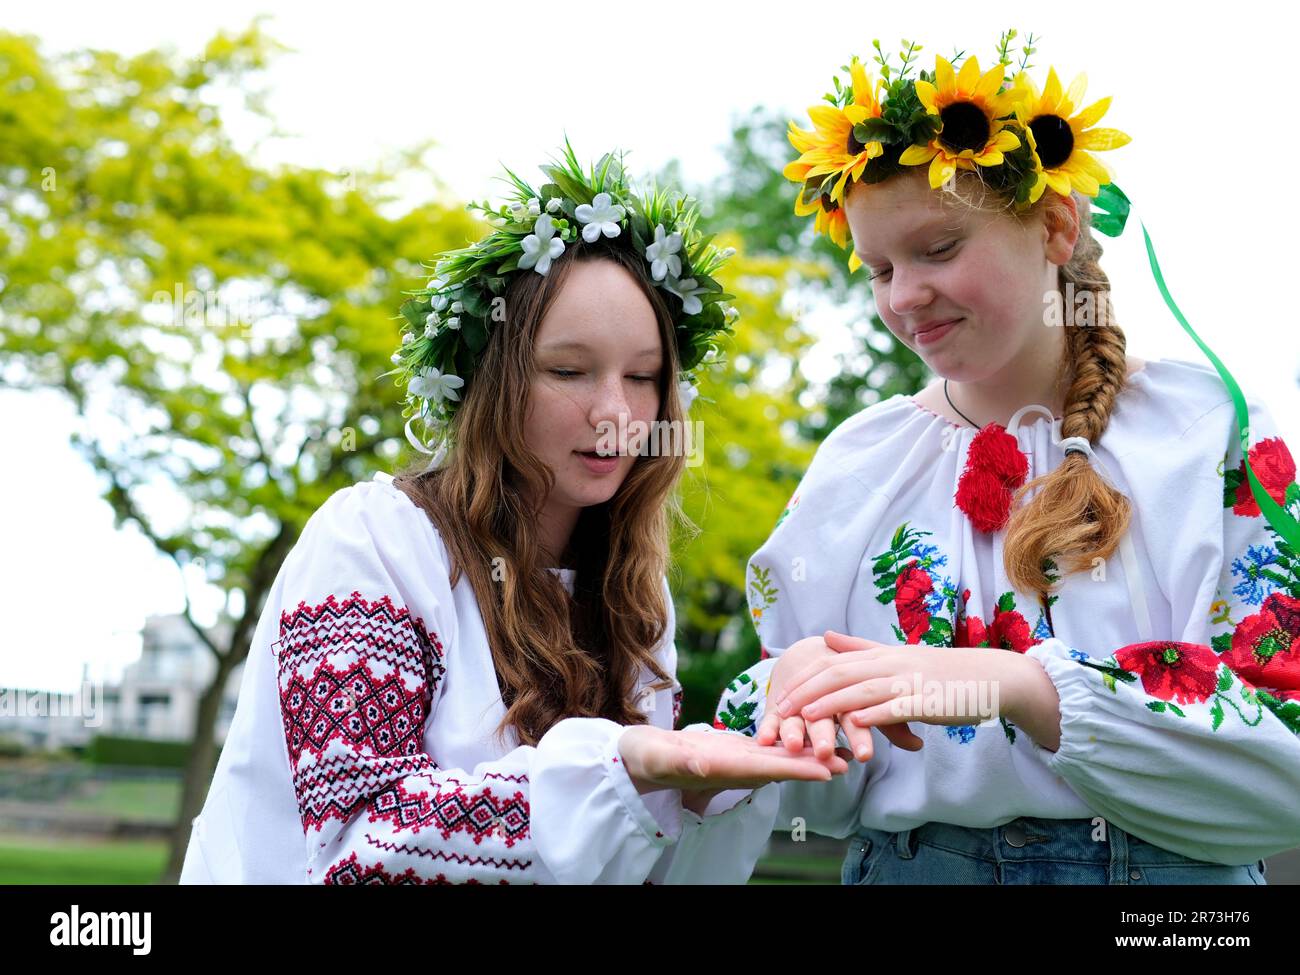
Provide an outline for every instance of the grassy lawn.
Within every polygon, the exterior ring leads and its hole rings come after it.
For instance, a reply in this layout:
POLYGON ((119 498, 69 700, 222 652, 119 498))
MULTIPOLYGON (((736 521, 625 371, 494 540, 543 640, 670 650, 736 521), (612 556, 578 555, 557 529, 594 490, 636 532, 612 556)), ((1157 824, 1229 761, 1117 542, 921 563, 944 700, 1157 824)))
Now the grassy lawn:
POLYGON ((90 785, 87 794, 67 799, 61 804, 70 809, 108 814, 125 820, 170 821, 176 817, 179 806, 181 786, 180 781, 142 778, 138 779, 117 779, 97 782, 90 785))
POLYGON ((160 876, 166 861, 166 844, 162 841, 113 841, 99 842, 76 839, 63 841, 24 834, 0 834, 0 884, 151 884, 160 876))

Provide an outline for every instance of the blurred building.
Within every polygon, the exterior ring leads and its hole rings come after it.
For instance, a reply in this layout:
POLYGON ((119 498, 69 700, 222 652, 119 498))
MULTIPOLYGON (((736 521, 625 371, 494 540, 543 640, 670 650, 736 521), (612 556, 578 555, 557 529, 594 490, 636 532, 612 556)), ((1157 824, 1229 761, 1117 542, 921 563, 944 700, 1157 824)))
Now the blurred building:
MULTIPOLYGON (((119 683, 98 685, 83 678, 82 688, 73 692, 36 691, 24 689, 0 689, 0 738, 15 739, 27 747, 40 750, 84 746, 97 734, 167 741, 189 741, 193 735, 200 696, 214 676, 217 662, 181 614, 148 616, 142 630, 141 656, 125 668, 119 683)), ((234 714, 243 667, 240 663, 227 681, 215 728, 216 742, 223 743, 234 714)), ((221 647, 229 636, 230 624, 223 622, 205 632, 221 647)))

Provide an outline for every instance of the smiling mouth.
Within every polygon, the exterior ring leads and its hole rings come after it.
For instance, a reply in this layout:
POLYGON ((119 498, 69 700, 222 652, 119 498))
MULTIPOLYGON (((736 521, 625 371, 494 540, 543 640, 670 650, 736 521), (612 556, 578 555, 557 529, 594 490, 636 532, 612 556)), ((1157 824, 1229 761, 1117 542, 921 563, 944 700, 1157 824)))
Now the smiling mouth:
POLYGON ((933 325, 929 328, 916 332, 913 337, 917 337, 958 322, 962 320, 961 318, 956 318, 933 325))

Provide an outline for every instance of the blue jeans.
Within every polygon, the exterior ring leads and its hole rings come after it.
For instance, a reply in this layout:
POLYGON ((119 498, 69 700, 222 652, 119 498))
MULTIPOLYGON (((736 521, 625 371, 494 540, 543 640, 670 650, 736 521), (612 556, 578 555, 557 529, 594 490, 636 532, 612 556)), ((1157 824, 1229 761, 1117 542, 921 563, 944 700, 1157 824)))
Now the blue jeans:
POLYGON ((934 822, 896 833, 860 828, 849 847, 841 872, 842 884, 1121 884, 1125 885, 1206 884, 1266 884, 1263 860, 1250 865, 1228 866, 1191 859, 1141 840, 1109 822, 1086 820, 1054 820, 1023 817, 993 829, 979 829, 934 822))

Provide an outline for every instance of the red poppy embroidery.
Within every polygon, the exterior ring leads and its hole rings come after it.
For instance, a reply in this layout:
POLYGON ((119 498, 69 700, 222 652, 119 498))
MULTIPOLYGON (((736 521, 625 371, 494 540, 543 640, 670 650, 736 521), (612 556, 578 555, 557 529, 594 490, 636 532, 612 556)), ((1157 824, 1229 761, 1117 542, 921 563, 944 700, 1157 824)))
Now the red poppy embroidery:
MULTIPOLYGON (((1249 458, 1251 467, 1268 495, 1280 505, 1285 504, 1287 489, 1296 479, 1297 470, 1295 461, 1281 438, 1275 437, 1259 441, 1249 450, 1249 458)), ((1233 506, 1234 513, 1245 516, 1260 516, 1261 511, 1251 489, 1244 460, 1236 472, 1235 496, 1233 506)))
POLYGON ((895 605, 899 623, 906 635, 907 643, 916 644, 930 630, 931 616, 926 607, 926 598, 933 590, 933 583, 929 574, 914 561, 899 573, 896 584, 895 605))
POLYGON ((1295 691, 1300 688, 1300 600, 1276 591, 1265 599, 1259 612, 1243 620, 1235 629, 1227 659, 1228 665, 1239 677, 1255 686, 1295 691))
POLYGON ((967 616, 965 609, 971 594, 970 589, 963 590, 961 612, 954 628, 954 647, 993 647, 1023 653, 1029 648, 1038 644, 1041 640, 1033 636, 1030 625, 1020 612, 1014 608, 1014 594, 1010 592, 1004 594, 995 606, 992 623, 986 625, 979 616, 967 616))
POLYGON ((991 646, 1020 653, 1024 653, 1028 648, 1040 642, 1032 636, 1028 622, 1017 610, 1003 611, 999 606, 995 611, 994 618, 989 628, 988 639, 991 646))
POLYGON ((955 498, 956 506, 963 511, 980 532, 994 533, 1004 527, 1008 519, 1015 490, 1024 485, 1028 472, 1028 461, 1015 440, 1000 424, 992 423, 983 428, 972 441, 969 448, 965 468, 959 480, 955 498))
POLYGON ((1162 641, 1128 645, 1115 652, 1114 657, 1121 669, 1139 676, 1147 693, 1163 701, 1174 701, 1182 704, 1204 702, 1216 691, 1219 660, 1208 647, 1187 643, 1162 641))

